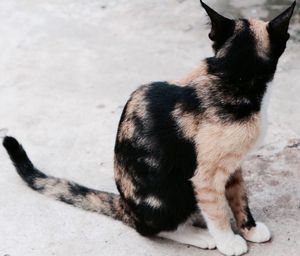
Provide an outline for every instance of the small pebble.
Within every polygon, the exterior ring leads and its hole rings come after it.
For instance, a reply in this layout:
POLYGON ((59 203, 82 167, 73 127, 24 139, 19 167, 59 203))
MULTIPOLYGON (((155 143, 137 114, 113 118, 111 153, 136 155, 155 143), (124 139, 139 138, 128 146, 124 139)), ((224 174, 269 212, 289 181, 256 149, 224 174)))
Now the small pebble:
POLYGON ((184 32, 188 32, 192 30, 193 28, 193 26, 191 25, 187 25, 183 30, 184 32))
POLYGON ((101 109, 105 108, 105 105, 104 104, 100 104, 96 106, 97 108, 101 109))

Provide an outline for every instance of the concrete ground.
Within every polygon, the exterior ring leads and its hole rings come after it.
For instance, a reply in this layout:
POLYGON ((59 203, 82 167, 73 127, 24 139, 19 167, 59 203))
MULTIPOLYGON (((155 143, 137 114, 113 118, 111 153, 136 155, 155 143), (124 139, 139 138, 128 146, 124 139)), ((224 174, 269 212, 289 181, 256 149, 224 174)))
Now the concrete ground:
MULTIPOLYGON (((0 129, 8 129, 8 133, 18 138, 26 148, 35 164, 49 174, 66 178, 97 189, 115 192, 112 167, 113 149, 118 120, 123 106, 130 93, 140 84, 155 80, 169 80, 181 77, 199 63, 201 59, 212 54, 204 12, 199 6, 198 0, 89 0, 55 0, 49 1, 1 0, 0 8, 0 129)), ((100 215, 82 211, 44 197, 27 188, 17 175, 4 150, 0 147, 0 256, 60 256, 67 255, 112 256, 143 255, 148 256, 205 255, 210 256, 219 255, 218 251, 206 251, 158 239, 146 239, 120 223, 100 215)), ((269 110, 269 131, 264 146, 247 159, 245 166, 251 205, 256 219, 266 222, 273 234, 273 240, 269 243, 258 245, 251 244, 249 255, 297 256, 300 250, 300 103, 299 99, 300 89, 300 37, 299 14, 298 8, 291 29, 291 39, 279 65, 269 110)), ((259 17, 268 19, 285 8, 290 1, 263 0, 227 1, 206 0, 210 5, 230 17, 259 17)))

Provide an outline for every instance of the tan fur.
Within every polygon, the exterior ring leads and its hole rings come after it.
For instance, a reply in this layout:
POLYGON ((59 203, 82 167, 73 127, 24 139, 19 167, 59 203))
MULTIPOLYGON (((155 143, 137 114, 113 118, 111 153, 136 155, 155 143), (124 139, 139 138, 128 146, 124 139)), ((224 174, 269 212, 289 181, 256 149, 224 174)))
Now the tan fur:
POLYGON ((233 123, 229 124, 217 123, 206 123, 201 125, 195 140, 197 150, 197 159, 198 165, 196 173, 192 179, 200 209, 211 219, 215 222, 220 229, 224 229, 229 228, 229 217, 227 211, 227 201, 225 195, 225 187, 230 177, 240 165, 240 163, 255 143, 259 135, 260 119, 259 115, 254 115, 250 120, 244 123, 233 123))
POLYGON ((204 76, 204 77, 208 75, 208 72, 206 63, 203 62, 190 73, 182 79, 170 82, 173 83, 174 83, 180 86, 188 85, 189 84, 193 82, 200 77, 204 76))
POLYGON ((85 197, 79 195, 75 197, 71 194, 70 190, 70 186, 68 181, 61 179, 52 178, 48 178, 46 179, 37 179, 35 180, 35 184, 36 188, 42 189, 42 193, 47 196, 54 197, 52 198, 59 199, 63 195, 64 199, 68 200, 66 199, 72 200, 75 206, 79 206, 87 210, 96 211, 98 211, 95 209, 100 209, 104 202, 100 200, 99 195, 93 194, 89 194, 85 197))
POLYGON ((144 96, 147 89, 147 85, 141 87, 133 93, 130 99, 127 104, 127 107, 125 119, 123 121, 120 125, 120 131, 118 135, 119 140, 121 141, 124 139, 128 139, 132 138, 135 129, 134 124, 131 119, 131 115, 134 113, 137 117, 141 117, 141 118, 145 117, 146 113, 146 103, 144 99, 144 96))
POLYGON ((242 158, 249 150, 258 138, 260 131, 260 116, 257 114, 251 117, 249 121, 242 123, 230 123, 226 124, 222 123, 210 122, 202 123, 195 140, 196 144, 199 167, 199 171, 205 170, 211 167, 210 164, 219 165, 223 165, 231 172, 237 168, 239 163, 233 163, 237 160, 242 160, 242 158))
POLYGON ((113 194, 107 193, 92 193, 85 196, 87 197, 81 197, 79 201, 78 199, 78 204, 80 204, 84 209, 96 212, 99 212, 106 215, 111 216, 122 221, 129 226, 134 227, 134 222, 132 216, 128 214, 122 200, 121 201, 120 197, 113 194))
POLYGON ((133 199, 137 200, 135 197, 135 187, 130 177, 127 173, 126 171, 122 170, 122 166, 121 168, 118 163, 115 160, 114 169, 114 174, 116 182, 118 183, 122 190, 125 198, 129 199, 133 199))
POLYGON ((266 58, 270 48, 269 33, 268 35, 267 27, 268 23, 260 20, 251 19, 250 21, 249 19, 250 24, 250 28, 255 36, 257 43, 256 41, 257 52, 261 57, 266 58))
POLYGON ((153 208, 157 209, 161 207, 162 207, 162 201, 158 198, 154 196, 149 196, 143 201, 153 208))
POLYGON ((235 217, 237 225, 240 228, 243 223, 243 221, 247 219, 247 216, 244 210, 247 204, 247 199, 246 192, 244 186, 244 182, 242 176, 241 169, 239 168, 231 177, 229 181, 226 186, 226 195, 228 202, 235 217))
POLYGON ((100 198, 104 196, 97 195, 93 193, 92 194, 88 194, 86 197, 87 201, 88 202, 87 207, 90 205, 91 205, 96 208, 100 208, 100 207, 102 208, 104 203, 103 198, 100 198))
POLYGON ((187 112, 185 113, 182 109, 181 104, 176 104, 175 109, 172 114, 177 123, 178 126, 186 139, 193 139, 196 135, 198 131, 199 119, 200 118, 191 113, 187 112))
MULTIPOLYGON (((115 218, 121 220, 126 224, 134 228, 134 216, 130 215, 119 195, 103 192, 91 192, 85 195, 73 195, 70 189, 73 184, 65 180, 50 177, 48 178, 40 178, 36 179, 34 185, 36 189, 40 189, 40 192, 43 194, 59 200, 63 200, 67 201, 70 200, 74 206, 87 210, 104 214, 115 218)), ((130 190, 130 185, 126 184, 128 185, 128 190, 130 190)))
POLYGON ((68 194, 69 192, 69 188, 68 181, 64 180, 59 180, 55 178, 41 179, 40 180, 39 178, 35 180, 35 186, 40 189, 43 189, 43 194, 48 195, 46 196, 56 197, 57 195, 64 194, 68 194))
POLYGON ((129 120, 124 120, 120 126, 120 131, 118 135, 119 136, 119 140, 122 141, 124 139, 128 139, 132 138, 132 137, 134 133, 135 128, 133 122, 129 120))
POLYGON ((120 181, 122 177, 123 171, 116 159, 114 159, 114 178, 116 182, 120 182, 120 181))
POLYGON ((139 117, 144 117, 146 113, 146 103, 144 99, 145 94, 148 88, 148 85, 145 85, 141 87, 133 93, 129 102, 128 101, 127 109, 127 113, 137 113, 135 114, 139 117))
POLYGON ((113 207, 115 210, 116 218, 122 220, 123 222, 124 223, 129 226, 135 228, 135 224, 134 222, 135 216, 131 213, 129 212, 128 207, 120 197, 113 199, 113 207))

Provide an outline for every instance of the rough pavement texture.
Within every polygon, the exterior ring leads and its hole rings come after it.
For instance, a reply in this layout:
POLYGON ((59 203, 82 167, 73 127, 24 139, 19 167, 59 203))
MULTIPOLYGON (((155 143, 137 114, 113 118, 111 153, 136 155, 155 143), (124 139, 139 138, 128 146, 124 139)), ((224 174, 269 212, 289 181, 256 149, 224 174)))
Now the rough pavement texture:
MULTIPOLYGON (((69 179, 94 188, 116 192, 113 177, 112 164, 114 140, 120 113, 130 93, 140 84, 155 80, 167 80, 180 78, 204 58, 212 53, 207 35, 206 17, 197 0, 130 0, 61 0, 45 1, 11 0, 0 2, 0 114, 0 129, 5 128, 21 141, 37 166, 49 174, 69 179)), ((155 255, 173 256, 182 255, 219 255, 218 251, 206 251, 158 239, 147 240, 120 223, 99 215, 82 211, 44 197, 28 189, 17 175, 4 150, 0 148, 1 171, 0 176, 0 255, 20 256, 107 255, 155 255)), ((300 110, 299 92, 300 41, 299 15, 295 15, 291 31, 292 36, 285 54, 282 58, 273 84, 274 88, 269 110, 269 131, 264 146, 250 156, 245 164, 245 173, 255 219, 266 222, 271 229, 274 237, 271 243, 251 245, 249 255, 282 255, 297 256, 300 250, 300 110)), ((211 5, 231 17, 260 17, 268 19, 287 6, 290 1, 262 0, 206 1, 211 5)))

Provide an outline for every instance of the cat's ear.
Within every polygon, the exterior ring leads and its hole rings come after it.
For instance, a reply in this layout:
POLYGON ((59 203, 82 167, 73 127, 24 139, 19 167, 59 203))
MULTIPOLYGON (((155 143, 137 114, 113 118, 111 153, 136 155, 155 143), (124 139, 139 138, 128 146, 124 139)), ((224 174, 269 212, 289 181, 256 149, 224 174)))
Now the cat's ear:
POLYGON ((232 33, 234 28, 235 24, 234 20, 232 20, 221 15, 215 11, 207 5, 201 0, 200 1, 200 2, 202 6, 205 10, 209 17, 211 21, 211 30, 209 34, 209 38, 213 41, 217 42, 220 41, 225 41, 228 37, 229 34, 232 33))
POLYGON ((291 18, 296 4, 296 1, 294 1, 292 5, 287 9, 271 21, 269 22, 268 27, 268 31, 271 36, 276 37, 279 39, 283 39, 287 40, 289 37, 288 29, 290 21, 291 18))

